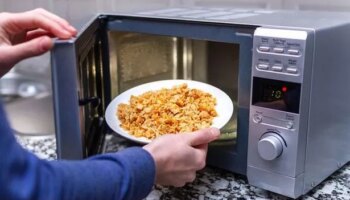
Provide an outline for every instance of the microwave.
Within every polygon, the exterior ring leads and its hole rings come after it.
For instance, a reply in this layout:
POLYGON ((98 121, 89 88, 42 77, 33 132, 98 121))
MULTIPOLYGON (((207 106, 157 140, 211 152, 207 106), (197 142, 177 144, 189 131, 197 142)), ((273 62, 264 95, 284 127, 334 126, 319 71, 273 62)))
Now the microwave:
POLYGON ((56 40, 51 54, 53 91, 58 158, 63 159, 80 159, 103 152, 104 137, 112 132, 105 123, 104 114, 106 107, 115 96, 135 86, 152 81, 168 79, 183 79, 200 81, 216 86, 228 94, 234 104, 234 112, 230 120, 221 130, 221 138, 209 146, 207 164, 246 176, 251 185, 294 198, 298 197, 306 193, 350 160, 350 94, 348 90, 350 86, 350 15, 345 13, 302 11, 276 11, 194 7, 190 8, 181 7, 122 13, 107 13, 97 15, 80 31, 76 38, 65 40, 56 40))

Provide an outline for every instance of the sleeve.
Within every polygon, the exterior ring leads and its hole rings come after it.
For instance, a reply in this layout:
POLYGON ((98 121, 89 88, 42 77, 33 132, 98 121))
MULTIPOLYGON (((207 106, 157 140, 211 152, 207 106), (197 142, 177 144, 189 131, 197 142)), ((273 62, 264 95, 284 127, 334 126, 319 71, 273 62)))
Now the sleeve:
POLYGON ((141 148, 137 147, 129 148, 117 153, 96 156, 80 161, 51 161, 41 160, 21 147, 16 141, 8 124, 5 114, 1 105, 0 106, 0 197, 6 199, 82 199, 86 200, 91 199, 141 199, 147 196, 153 186, 155 177, 155 167, 154 160, 148 152, 141 148))

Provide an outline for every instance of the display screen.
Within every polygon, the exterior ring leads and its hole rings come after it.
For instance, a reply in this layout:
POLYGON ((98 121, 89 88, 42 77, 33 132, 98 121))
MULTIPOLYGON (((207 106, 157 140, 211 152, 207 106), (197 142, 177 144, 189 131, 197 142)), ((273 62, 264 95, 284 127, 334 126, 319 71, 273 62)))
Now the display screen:
POLYGON ((262 78, 254 77, 253 80, 253 105, 274 109, 295 113, 299 113, 300 97, 300 83, 294 83, 283 81, 274 80, 262 78))

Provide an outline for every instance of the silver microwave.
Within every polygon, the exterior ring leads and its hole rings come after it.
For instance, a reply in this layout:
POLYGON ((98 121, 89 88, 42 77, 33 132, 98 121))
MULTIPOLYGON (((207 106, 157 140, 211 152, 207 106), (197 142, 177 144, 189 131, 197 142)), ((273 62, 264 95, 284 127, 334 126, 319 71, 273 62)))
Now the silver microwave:
POLYGON ((208 83, 224 90, 234 103, 235 111, 231 119, 221 131, 222 135, 218 141, 211 144, 208 153, 208 165, 219 167, 237 173, 246 175, 250 184, 271 191, 295 198, 306 193, 350 160, 350 94, 348 90, 350 86, 350 15, 345 13, 247 10, 238 9, 193 7, 195 8, 170 8, 121 14, 113 13, 99 14, 82 29, 76 38, 68 40, 57 40, 52 51, 52 73, 58 157, 62 159, 81 159, 101 152, 105 135, 113 132, 105 125, 104 112, 111 99, 120 93, 139 84, 162 79, 191 79, 208 83))

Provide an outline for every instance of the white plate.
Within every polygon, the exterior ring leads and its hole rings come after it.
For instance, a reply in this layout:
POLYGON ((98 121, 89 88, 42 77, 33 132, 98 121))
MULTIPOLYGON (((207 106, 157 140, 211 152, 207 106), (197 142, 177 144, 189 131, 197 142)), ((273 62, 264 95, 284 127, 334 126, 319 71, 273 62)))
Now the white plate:
POLYGON ((116 114, 117 112, 117 108, 120 103, 124 103, 129 104, 129 102, 131 95, 135 96, 140 95, 148 91, 157 90, 164 88, 171 88, 176 85, 179 85, 183 83, 187 84, 188 88, 193 89, 198 89, 204 92, 210 93, 212 95, 216 98, 217 104, 215 108, 218 114, 218 116, 213 119, 212 127, 221 128, 229 121, 232 115, 233 111, 233 104, 229 96, 221 90, 211 85, 201 82, 189 80, 165 80, 161 81, 152 82, 140 85, 130 89, 122 93, 112 100, 108 106, 105 113, 106 122, 113 131, 122 136, 128 139, 136 142, 145 144, 151 142, 148 138, 136 137, 128 133, 127 131, 120 127, 120 122, 116 114))

